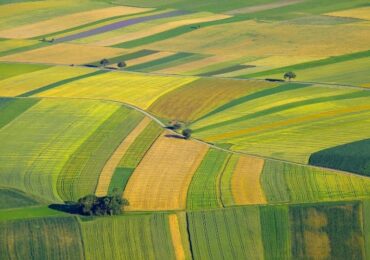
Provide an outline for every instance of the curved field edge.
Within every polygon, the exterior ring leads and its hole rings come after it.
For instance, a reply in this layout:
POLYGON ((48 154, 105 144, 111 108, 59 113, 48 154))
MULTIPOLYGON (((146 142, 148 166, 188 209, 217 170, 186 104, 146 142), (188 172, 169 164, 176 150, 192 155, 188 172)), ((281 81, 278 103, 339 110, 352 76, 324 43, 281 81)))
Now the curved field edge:
POLYGON ((326 149, 316 152, 311 155, 309 159, 309 164, 324 167, 336 169, 344 171, 352 172, 367 176, 370 176, 370 139, 366 139, 358 141, 326 149))

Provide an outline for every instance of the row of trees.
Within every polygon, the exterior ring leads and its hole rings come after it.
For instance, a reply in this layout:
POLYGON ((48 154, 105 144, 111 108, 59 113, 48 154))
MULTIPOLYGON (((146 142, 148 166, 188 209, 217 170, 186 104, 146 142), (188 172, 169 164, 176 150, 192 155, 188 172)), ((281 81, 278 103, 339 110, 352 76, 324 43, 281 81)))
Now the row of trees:
MULTIPOLYGON (((104 67, 108 65, 110 64, 108 63, 110 63, 108 59, 103 59, 99 62, 100 64, 100 65, 104 67)), ((128 65, 123 61, 121 61, 117 63, 117 67, 122 68, 126 67, 128 65)))
POLYGON ((181 133, 185 140, 186 139, 190 139, 192 132, 192 130, 188 128, 181 129, 183 128, 183 124, 177 121, 178 120, 173 120, 168 123, 168 128, 175 131, 182 129, 181 133))

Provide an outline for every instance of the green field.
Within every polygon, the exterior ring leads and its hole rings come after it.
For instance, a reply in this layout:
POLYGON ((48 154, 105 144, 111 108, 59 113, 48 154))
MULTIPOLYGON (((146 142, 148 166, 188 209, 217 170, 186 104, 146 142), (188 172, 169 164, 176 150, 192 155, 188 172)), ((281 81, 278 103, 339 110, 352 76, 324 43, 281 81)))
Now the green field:
POLYGON ((366 139, 346 144, 339 146, 330 148, 314 153, 310 156, 309 164, 314 165, 346 171, 353 172, 364 175, 370 176, 370 158, 369 154, 370 148, 370 139, 366 139))
POLYGON ((201 165, 199 166, 192 179, 191 185, 190 185, 187 197, 187 207, 190 209, 201 209, 216 208, 221 206, 220 193, 219 189, 220 183, 219 185, 220 176, 224 169, 224 168, 228 161, 228 154, 224 152, 216 150, 210 149, 207 154, 203 160, 201 165))
POLYGON ((291 202, 295 203, 300 202, 310 202, 329 201, 344 200, 365 199, 370 197, 369 189, 370 181, 368 178, 354 175, 347 175, 338 173, 323 169, 304 166, 280 162, 268 161, 265 163, 261 179, 262 185, 269 202, 274 203, 291 202))
POLYGON ((53 218, 46 218, 6 221, 0 221, 0 237, 1 235, 0 243, 2 259, 23 259, 28 258, 32 255, 36 259, 79 259, 83 258, 83 246, 80 239, 81 235, 79 229, 79 225, 77 219, 70 217, 57 217, 53 218))
POLYGON ((86 256, 89 259, 93 258, 102 259, 174 259, 174 253, 169 230, 167 215, 163 214, 152 215, 120 217, 98 219, 81 223, 81 228, 86 256))
POLYGON ((246 259, 250 258, 263 259, 263 246, 261 236, 260 215, 258 206, 240 209, 231 209, 206 212, 200 212, 188 213, 188 219, 190 226, 190 236, 192 243, 194 259, 246 259))
POLYGON ((363 244, 363 231, 361 225, 361 206, 357 203, 349 203, 345 204, 324 206, 320 205, 302 206, 295 206, 290 208, 290 214, 292 238, 292 258, 299 258, 308 256, 313 258, 320 257, 331 257, 335 259, 346 259, 350 258, 357 259, 362 259, 365 255, 363 244))
POLYGON ((40 204, 37 200, 30 197, 25 194, 25 193, 14 190, 2 188, 0 188, 0 196, 2 203, 0 206, 0 210, 12 208, 18 208, 32 206, 40 204))

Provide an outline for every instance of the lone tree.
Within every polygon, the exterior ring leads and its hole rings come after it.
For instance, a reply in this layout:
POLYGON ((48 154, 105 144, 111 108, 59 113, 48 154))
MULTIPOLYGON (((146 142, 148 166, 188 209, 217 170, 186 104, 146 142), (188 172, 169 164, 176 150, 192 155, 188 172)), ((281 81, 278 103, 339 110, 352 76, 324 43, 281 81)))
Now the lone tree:
POLYGON ((109 63, 108 59, 103 59, 100 61, 100 65, 104 67, 109 64, 109 63))
POLYGON ((79 213, 83 215, 94 215, 98 216, 107 215, 116 215, 122 213, 123 207, 129 205, 128 200, 121 198, 119 193, 114 192, 114 194, 109 196, 98 197, 94 195, 88 195, 78 200, 79 213))
POLYGON ((127 64, 123 61, 122 61, 118 63, 117 66, 119 68, 123 68, 127 66, 127 64))
POLYGON ((284 75, 284 79, 289 79, 289 81, 292 81, 290 80, 296 78, 296 74, 295 73, 290 71, 291 72, 286 72, 284 75))
POLYGON ((182 136, 183 134, 184 139, 189 139, 191 137, 192 131, 191 129, 187 128, 182 131, 182 136))

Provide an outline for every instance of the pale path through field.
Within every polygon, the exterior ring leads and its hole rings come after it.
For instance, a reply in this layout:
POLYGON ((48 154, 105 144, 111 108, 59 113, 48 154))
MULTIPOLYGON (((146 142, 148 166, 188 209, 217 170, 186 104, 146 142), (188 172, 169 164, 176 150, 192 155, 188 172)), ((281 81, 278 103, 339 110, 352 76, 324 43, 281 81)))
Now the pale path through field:
POLYGON ((172 239, 172 242, 175 250, 176 258, 177 260, 181 260, 185 259, 185 255, 184 250, 182 243, 179 224, 178 218, 176 214, 172 214, 170 215, 169 216, 169 222, 172 239))

